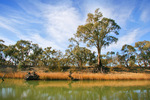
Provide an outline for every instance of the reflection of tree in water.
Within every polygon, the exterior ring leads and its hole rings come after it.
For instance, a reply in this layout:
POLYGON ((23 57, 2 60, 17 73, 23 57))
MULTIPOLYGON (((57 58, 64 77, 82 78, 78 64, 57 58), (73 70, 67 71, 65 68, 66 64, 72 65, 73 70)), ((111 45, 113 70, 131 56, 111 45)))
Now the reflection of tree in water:
POLYGON ((55 87, 39 87, 36 85, 39 84, 37 81, 30 81, 26 83, 30 84, 25 86, 20 86, 14 85, 10 87, 11 86, 5 86, 7 85, 3 84, 3 87, 0 88, 0 100, 3 100, 5 95, 5 100, 6 98, 9 100, 16 100, 16 98, 20 100, 22 99, 31 100, 100 100, 98 99, 103 100, 103 99, 110 100, 114 99, 129 100, 131 99, 136 100, 148 100, 149 97, 150 99, 150 88, 148 88, 145 86, 141 86, 135 87, 137 86, 129 87, 114 87, 110 86, 92 87, 55 87), (37 82, 37 84, 35 83, 37 82))
POLYGON ((39 85, 39 81, 35 81, 37 80, 33 81, 25 81, 25 83, 29 86, 35 86, 39 85))
POLYGON ((77 81, 79 80, 71 80, 68 84, 69 88, 72 88, 72 84, 75 83, 79 82, 77 81))

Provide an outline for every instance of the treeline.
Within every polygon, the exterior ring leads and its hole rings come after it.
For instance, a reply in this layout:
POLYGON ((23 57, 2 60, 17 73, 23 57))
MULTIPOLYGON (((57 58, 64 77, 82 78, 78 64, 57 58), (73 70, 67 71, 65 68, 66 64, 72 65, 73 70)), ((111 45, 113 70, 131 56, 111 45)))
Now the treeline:
MULTIPOLYGON (((52 49, 52 47, 42 48, 37 44, 35 44, 30 41, 23 40, 17 41, 17 43, 13 45, 8 45, 10 46, 4 45, 4 40, 0 40, 0 65, 11 65, 18 66, 18 68, 22 68, 30 66, 37 67, 46 67, 50 68, 54 67, 57 69, 61 69, 61 67, 77 67, 81 68, 85 66, 96 66, 97 64, 97 57, 95 54, 95 52, 93 52, 85 47, 80 47, 78 44, 78 43, 75 45, 69 45, 69 47, 64 54, 60 51, 52 49)), ((122 48, 120 52, 115 52, 111 51, 101 56, 103 66, 115 67, 116 66, 129 67, 133 67, 137 66, 142 67, 149 67, 150 65, 150 41, 140 41, 135 43, 135 46, 133 46, 125 44, 122 48)))
POLYGON ((61 67, 68 67, 77 66, 81 67, 86 65, 86 64, 90 65, 94 64, 96 59, 94 51, 93 53, 88 49, 84 47, 81 47, 77 46, 73 48, 71 46, 70 49, 67 49, 65 54, 64 55, 61 51, 52 49, 52 47, 41 48, 38 44, 35 44, 30 41, 23 40, 17 41, 17 43, 13 45, 8 45, 10 46, 4 45, 4 40, 0 40, 0 65, 3 66, 5 65, 10 66, 16 66, 19 68, 23 68, 32 66, 35 67, 43 67, 54 68, 60 71, 61 67))
POLYGON ((127 44, 123 45, 121 50, 119 54, 119 52, 116 52, 116 53, 112 51, 106 53, 108 54, 104 55, 103 56, 104 59, 105 57, 105 60, 103 59, 104 63, 108 66, 113 66, 111 67, 115 66, 130 67, 150 67, 150 41, 138 41, 140 42, 136 42, 134 46, 129 45, 127 44))

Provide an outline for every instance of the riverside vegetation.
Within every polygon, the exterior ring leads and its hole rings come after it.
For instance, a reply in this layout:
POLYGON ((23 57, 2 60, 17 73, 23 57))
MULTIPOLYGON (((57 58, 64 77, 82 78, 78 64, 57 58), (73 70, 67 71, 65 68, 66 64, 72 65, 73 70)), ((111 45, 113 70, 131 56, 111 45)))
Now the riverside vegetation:
POLYGON ((77 31, 72 38, 69 39, 70 43, 65 53, 63 53, 59 50, 55 50, 50 47, 42 48, 37 44, 32 43, 32 41, 22 40, 17 41, 16 44, 9 45, 5 45, 3 40, 0 40, 0 68, 1 70, 0 77, 3 77, 4 73, 6 73, 5 77, 10 78, 23 78, 28 71, 36 71, 40 78, 41 79, 69 79, 68 74, 69 76, 69 71, 73 72, 72 77, 82 80, 87 79, 95 80, 99 80, 132 79, 150 79, 150 73, 149 75, 150 65, 150 41, 140 41, 136 42, 134 46, 126 44, 122 46, 122 50, 118 52, 110 51, 105 54, 101 54, 101 49, 108 46, 112 43, 116 43, 118 39, 114 36, 119 34, 120 26, 112 19, 107 18, 103 17, 102 13, 97 8, 94 14, 90 13, 89 12, 86 24, 78 26, 77 31), (97 47, 97 54, 89 49, 87 47, 93 47, 97 47), (81 47, 80 44, 81 42, 85 43, 88 46, 86 47, 81 47), (114 33, 114 35, 111 34, 114 33))
MULTIPOLYGON (((97 73, 76 73, 76 72, 72 74, 72 76, 74 79, 83 80, 149 80, 150 78, 150 74, 144 73, 130 73, 126 72, 122 73, 111 73, 107 74, 97 73)), ((38 79, 43 80, 70 80, 70 79, 69 76, 68 78, 69 74, 68 72, 58 72, 44 73, 38 72, 40 73, 36 73, 41 77, 38 79)), ((14 78, 23 79, 27 73, 28 72, 17 72, 13 73, 7 73, 5 76, 5 78, 14 78)), ((5 73, 0 73, 0 77, 2 77, 4 74, 5 73)))

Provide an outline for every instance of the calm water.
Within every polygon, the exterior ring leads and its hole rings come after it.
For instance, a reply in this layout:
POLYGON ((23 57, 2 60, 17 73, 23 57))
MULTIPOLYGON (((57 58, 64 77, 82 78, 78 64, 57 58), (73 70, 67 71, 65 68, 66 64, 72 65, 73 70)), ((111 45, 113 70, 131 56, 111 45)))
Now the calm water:
POLYGON ((0 83, 0 100, 150 100, 150 81, 73 81, 75 82, 67 81, 28 81, 13 79, 6 79, 5 81, 0 83))

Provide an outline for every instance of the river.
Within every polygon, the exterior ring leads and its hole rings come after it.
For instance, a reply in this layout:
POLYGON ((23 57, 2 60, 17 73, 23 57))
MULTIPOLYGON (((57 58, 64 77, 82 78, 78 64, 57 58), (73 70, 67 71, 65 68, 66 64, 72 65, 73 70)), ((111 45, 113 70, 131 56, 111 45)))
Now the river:
POLYGON ((0 100, 150 100, 150 81, 142 80, 138 81, 134 80, 122 81, 27 81, 20 79, 5 79, 5 81, 4 82, 0 81, 0 100))

